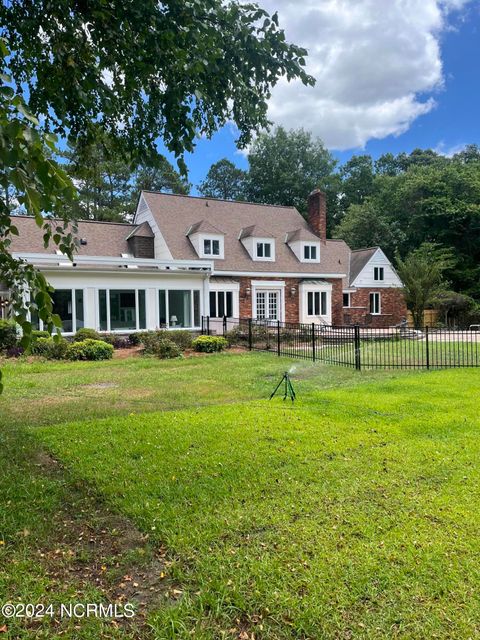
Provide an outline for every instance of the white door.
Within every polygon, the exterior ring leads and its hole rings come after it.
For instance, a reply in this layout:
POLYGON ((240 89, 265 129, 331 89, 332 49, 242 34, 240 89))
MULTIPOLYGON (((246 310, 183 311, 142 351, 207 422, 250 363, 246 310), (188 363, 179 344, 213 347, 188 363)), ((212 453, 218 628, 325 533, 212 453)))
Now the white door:
POLYGON ((262 290, 256 292, 256 318, 258 319, 279 320, 279 291, 274 291, 262 290))

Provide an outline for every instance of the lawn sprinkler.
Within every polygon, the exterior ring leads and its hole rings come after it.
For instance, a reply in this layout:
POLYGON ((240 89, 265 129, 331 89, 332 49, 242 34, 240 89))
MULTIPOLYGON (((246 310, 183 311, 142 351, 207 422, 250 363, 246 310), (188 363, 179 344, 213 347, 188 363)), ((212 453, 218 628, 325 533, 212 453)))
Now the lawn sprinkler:
POLYGON ((275 389, 270 396, 270 401, 274 397, 277 392, 281 387, 284 383, 284 394, 283 401, 289 396, 293 403, 296 398, 296 396, 288 371, 286 371, 278 384, 275 389))

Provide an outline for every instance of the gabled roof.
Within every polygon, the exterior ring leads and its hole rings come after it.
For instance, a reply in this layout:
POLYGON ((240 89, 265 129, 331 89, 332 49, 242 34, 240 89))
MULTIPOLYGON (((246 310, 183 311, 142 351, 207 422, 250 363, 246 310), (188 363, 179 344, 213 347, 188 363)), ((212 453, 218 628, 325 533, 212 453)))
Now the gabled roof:
POLYGON ((220 230, 216 227, 206 220, 201 220, 193 224, 187 229, 186 235, 189 236, 199 232, 208 233, 219 234, 224 235, 223 231, 220 230))
POLYGON ((378 246, 369 248, 356 250, 351 251, 350 266, 350 275, 349 282, 351 286, 357 277, 373 256, 379 248, 378 246))
POLYGON ((239 235, 239 240, 249 237, 260 238, 274 238, 274 236, 258 225, 250 225, 250 226, 242 228, 239 235))
POLYGON ((286 235, 292 230, 303 230, 310 232, 307 222, 294 207, 289 207, 220 200, 147 191, 143 191, 142 196, 150 211, 174 259, 194 259, 198 257, 188 237, 183 233, 179 233, 179 229, 188 229, 199 220, 203 220, 224 232, 224 259, 214 259, 217 270, 229 272, 246 272, 317 274, 348 274, 350 250, 344 241, 330 240, 323 242, 315 236, 316 240, 321 243, 320 254, 320 263, 316 264, 300 262, 285 241, 286 235), (261 228, 263 234, 268 230, 267 236, 276 239, 275 261, 253 261, 239 239, 240 232, 250 227, 261 228))
POLYGON ((320 238, 316 235, 309 229, 304 228, 300 228, 293 231, 287 233, 285 242, 288 243, 295 241, 304 241, 319 242, 320 238))
POLYGON ((144 237, 151 238, 155 236, 150 226, 146 221, 132 230, 127 237, 126 240, 128 240, 133 237, 144 237))

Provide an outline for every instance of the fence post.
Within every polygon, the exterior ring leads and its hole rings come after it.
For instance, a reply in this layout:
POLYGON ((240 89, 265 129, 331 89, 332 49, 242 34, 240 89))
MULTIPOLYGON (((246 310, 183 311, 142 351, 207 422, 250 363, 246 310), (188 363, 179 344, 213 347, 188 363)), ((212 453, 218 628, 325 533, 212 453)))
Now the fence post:
POLYGON ((312 345, 312 354, 313 362, 317 361, 316 360, 316 354, 315 327, 315 323, 312 322, 311 325, 312 345))
POLYGON ((201 333, 203 336, 205 332, 204 331, 204 317, 202 314, 201 319, 201 333))
POLYGON ((227 331, 227 317, 225 314, 223 317, 223 336, 225 336, 227 331))
POLYGON ((252 320, 250 317, 248 320, 248 334, 249 346, 249 350, 251 351, 253 347, 253 343, 252 326, 252 320))
POLYGON ((277 320, 277 354, 280 358, 281 352, 281 343, 280 326, 280 322, 281 321, 277 320))
POLYGON ((430 369, 430 362, 429 343, 429 329, 428 324, 425 328, 426 344, 426 364, 427 370, 430 369))
POLYGON ((210 321, 210 316, 207 316, 207 335, 210 336, 210 324, 209 319, 210 321))
POLYGON ((360 328, 358 324, 354 328, 354 337, 355 359, 355 366, 356 370, 361 371, 361 357, 360 334, 360 328))

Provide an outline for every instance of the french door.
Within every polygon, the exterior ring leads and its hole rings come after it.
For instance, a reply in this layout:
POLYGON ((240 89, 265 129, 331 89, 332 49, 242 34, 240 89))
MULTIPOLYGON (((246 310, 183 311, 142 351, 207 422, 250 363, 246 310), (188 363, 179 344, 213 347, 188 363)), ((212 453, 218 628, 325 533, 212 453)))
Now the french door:
POLYGON ((256 292, 256 319, 279 320, 279 310, 280 296, 278 291, 261 290, 256 292))

